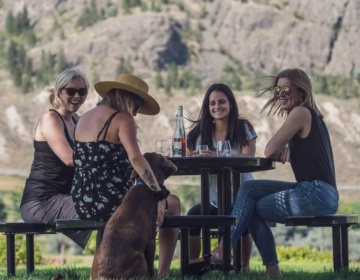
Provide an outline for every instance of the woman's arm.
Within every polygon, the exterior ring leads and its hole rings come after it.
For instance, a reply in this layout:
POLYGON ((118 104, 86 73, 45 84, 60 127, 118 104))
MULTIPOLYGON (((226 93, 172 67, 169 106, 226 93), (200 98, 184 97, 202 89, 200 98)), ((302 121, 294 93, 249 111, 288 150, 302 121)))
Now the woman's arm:
POLYGON ((256 140, 254 139, 250 139, 252 140, 249 140, 246 146, 242 147, 242 151, 241 155, 250 156, 255 156, 256 150, 256 140))
POLYGON ((288 142, 297 134, 302 137, 306 137, 310 130, 311 124, 311 113, 307 108, 298 106, 291 110, 284 123, 280 128, 274 135, 267 144, 264 152, 266 157, 281 161, 282 162, 289 161, 290 159, 289 151, 287 147, 288 142))
POLYGON ((129 115, 125 114, 118 114, 115 118, 119 123, 119 138, 122 144, 127 152, 129 159, 132 165, 135 170, 143 180, 145 184, 149 186, 153 186, 153 190, 157 191, 161 190, 157 181, 150 166, 147 161, 143 156, 139 148, 137 139, 136 134, 137 134, 135 122, 129 115))
MULTIPOLYGON (((137 173, 142 179, 146 185, 151 187, 152 190, 157 191, 161 190, 157 181, 150 166, 147 161, 142 155, 138 145, 136 134, 137 133, 134 119, 128 115, 124 113, 119 113, 115 118, 119 123, 119 137, 122 144, 127 152, 130 161, 133 167, 137 173)), ((157 207, 157 226, 161 227, 165 213, 165 198, 164 200, 159 201, 157 207)))
POLYGON ((58 115, 54 112, 51 111, 44 114, 40 119, 35 130, 35 140, 42 141, 46 141, 55 154, 56 154, 65 165, 69 166, 73 166, 73 149, 69 144, 64 133, 64 125, 62 121, 58 115))

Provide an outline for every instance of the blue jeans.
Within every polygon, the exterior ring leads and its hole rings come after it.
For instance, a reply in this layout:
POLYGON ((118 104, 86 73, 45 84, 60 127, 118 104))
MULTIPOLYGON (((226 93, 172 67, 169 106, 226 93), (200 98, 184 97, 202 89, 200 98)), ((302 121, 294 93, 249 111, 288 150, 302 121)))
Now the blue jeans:
POLYGON ((262 258, 264 265, 272 265, 278 263, 275 242, 272 232, 266 221, 273 221, 279 223, 284 223, 285 218, 289 216, 317 216, 335 214, 338 208, 338 192, 334 187, 322 181, 300 182, 296 183, 292 182, 288 182, 267 180, 255 180, 244 182, 240 187, 232 211, 232 216, 236 217, 236 222, 231 228, 231 236, 232 244, 236 245, 245 229, 249 228, 250 232, 262 258))

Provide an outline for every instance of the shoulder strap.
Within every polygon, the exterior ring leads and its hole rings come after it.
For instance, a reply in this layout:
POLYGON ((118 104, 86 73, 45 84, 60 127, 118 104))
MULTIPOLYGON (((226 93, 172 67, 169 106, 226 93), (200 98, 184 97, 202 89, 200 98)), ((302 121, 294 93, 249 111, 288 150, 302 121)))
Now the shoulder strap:
POLYGON ((77 125, 77 121, 73 116, 71 117, 75 125, 76 123, 77 125))
POLYGON ((104 130, 105 128, 105 132, 102 140, 105 140, 108 130, 109 127, 111 122, 115 116, 119 113, 121 112, 114 112, 108 119, 105 123, 104 125, 100 131, 97 137, 97 141, 99 140, 100 136, 104 130))
MULTIPOLYGON (((49 109, 49 111, 55 112, 57 115, 58 113, 58 115, 63 123, 64 127, 64 132, 67 140, 71 147, 73 146, 73 142, 70 136, 67 128, 65 122, 62 117, 57 111, 53 109, 49 109)), ((75 121, 74 118, 73 120, 75 121)))

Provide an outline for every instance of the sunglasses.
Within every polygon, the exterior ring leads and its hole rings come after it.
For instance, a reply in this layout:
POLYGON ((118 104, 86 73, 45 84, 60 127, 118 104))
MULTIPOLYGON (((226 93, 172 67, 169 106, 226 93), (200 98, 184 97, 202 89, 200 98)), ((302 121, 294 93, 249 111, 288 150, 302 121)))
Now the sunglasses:
POLYGON ((292 89, 288 87, 284 86, 285 87, 280 88, 282 87, 274 87, 273 89, 273 93, 278 96, 281 94, 282 91, 286 96, 289 96, 291 93, 292 89))
POLYGON ((78 96, 83 96, 87 95, 87 89, 85 88, 63 88, 68 96, 74 97, 77 92, 80 95, 78 96))

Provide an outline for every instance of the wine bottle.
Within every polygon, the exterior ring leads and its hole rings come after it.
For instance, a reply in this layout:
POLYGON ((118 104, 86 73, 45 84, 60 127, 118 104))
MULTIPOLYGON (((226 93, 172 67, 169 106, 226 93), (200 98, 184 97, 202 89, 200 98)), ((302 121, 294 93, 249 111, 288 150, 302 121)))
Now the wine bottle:
POLYGON ((173 157, 177 157, 186 156, 186 139, 184 123, 183 118, 183 106, 179 105, 181 106, 178 106, 178 111, 176 117, 176 123, 173 140, 173 157))

